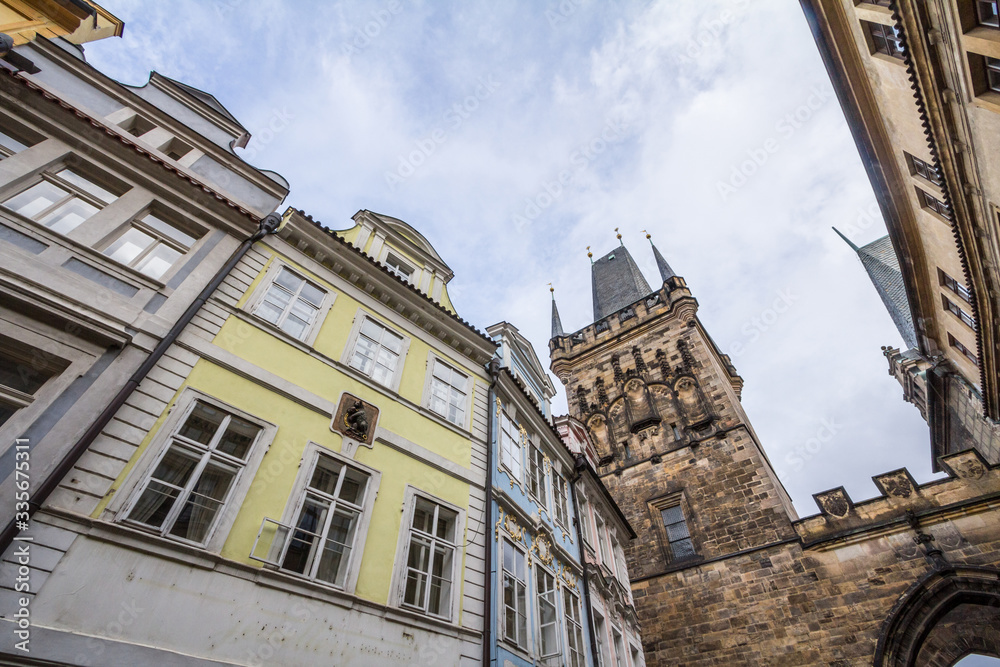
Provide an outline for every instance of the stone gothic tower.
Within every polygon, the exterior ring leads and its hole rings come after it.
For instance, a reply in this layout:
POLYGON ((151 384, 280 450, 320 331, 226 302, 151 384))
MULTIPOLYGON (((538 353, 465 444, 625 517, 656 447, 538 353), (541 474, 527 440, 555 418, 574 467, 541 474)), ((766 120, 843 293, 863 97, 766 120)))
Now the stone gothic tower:
MULTIPOLYGON (((676 276, 656 247, 652 248, 663 284, 652 290, 627 249, 621 245, 592 263, 594 323, 574 333, 565 334, 553 305, 553 333, 550 343, 551 369, 566 387, 570 413, 586 427, 599 454, 598 471, 638 535, 627 552, 628 568, 633 584, 731 555, 795 538, 793 506, 761 447, 740 402, 742 381, 728 356, 720 351, 697 317, 698 305, 682 277, 676 276)), ((686 592, 649 584, 636 599, 646 641, 655 643, 661 633, 678 631, 689 619, 670 619, 662 603, 686 592)))

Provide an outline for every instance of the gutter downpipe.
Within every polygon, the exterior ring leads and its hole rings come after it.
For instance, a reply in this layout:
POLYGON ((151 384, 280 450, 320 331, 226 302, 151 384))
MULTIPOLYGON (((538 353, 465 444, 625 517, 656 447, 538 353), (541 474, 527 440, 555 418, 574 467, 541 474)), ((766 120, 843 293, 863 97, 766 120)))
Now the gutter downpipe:
POLYGON ((588 464, 583 454, 575 454, 575 476, 571 481, 573 509, 578 542, 580 546, 581 563, 583 572, 584 600, 586 607, 591 653, 596 664, 601 664, 602 657, 598 655, 597 645, 593 615, 593 609, 590 596, 589 579, 586 558, 586 553, 582 530, 580 522, 579 505, 577 498, 577 484, 588 464))
POLYGON ((495 391, 500 370, 499 361, 494 357, 486 367, 491 377, 491 382, 488 392, 488 409, 486 450, 487 466, 485 492, 486 490, 485 511, 486 522, 485 541, 485 586, 487 602, 484 611, 483 652, 482 667, 489 667, 492 663, 492 636, 493 630, 492 613, 494 602, 493 597, 494 589, 493 585, 494 577, 492 572, 493 562, 493 546, 491 542, 489 525, 492 521, 494 500, 493 487, 493 437, 494 433, 493 420, 493 406, 495 399, 495 391))
MULTIPOLYGON (((96 438, 180 334, 231 271, 257 241, 266 236, 276 233, 282 220, 275 212, 260 220, 258 230, 241 244, 228 261, 217 273, 175 323, 164 337, 102 412, 70 449, 58 465, 33 492, 29 504, 28 513, 29 519, 41 506, 87 450, 96 438)), ((11 519, 0 536, 0 554, 4 553, 13 541, 18 530, 15 519, 11 519)))

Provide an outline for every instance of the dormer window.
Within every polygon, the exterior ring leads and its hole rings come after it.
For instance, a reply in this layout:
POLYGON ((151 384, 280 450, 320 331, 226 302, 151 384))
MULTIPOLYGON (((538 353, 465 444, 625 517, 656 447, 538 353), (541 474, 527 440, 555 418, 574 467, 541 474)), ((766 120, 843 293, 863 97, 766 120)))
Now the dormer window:
POLYGON ((409 282, 414 272, 413 268, 390 251, 387 255, 383 263, 388 270, 402 280, 409 282))

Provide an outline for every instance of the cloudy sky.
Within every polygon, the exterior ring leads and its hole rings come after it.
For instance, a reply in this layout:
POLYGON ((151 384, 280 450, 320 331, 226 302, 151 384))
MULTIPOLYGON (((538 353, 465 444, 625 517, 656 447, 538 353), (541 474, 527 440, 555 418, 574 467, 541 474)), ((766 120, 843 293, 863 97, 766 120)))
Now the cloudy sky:
MULTIPOLYGON (((854 253, 829 229, 836 224, 860 245, 885 234, 867 178, 798 4, 787 0, 672 0, 654 3, 592 0, 307 2, 303 0, 103 0, 126 23, 125 37, 87 45, 89 62, 126 84, 142 84, 152 69, 215 94, 255 135, 243 156, 255 165, 281 172, 292 184, 288 202, 334 228, 344 228, 359 208, 397 216, 424 232, 456 273, 449 290, 461 315, 481 328, 503 319, 518 325, 545 358, 549 333, 549 282, 553 282, 565 329, 574 331, 592 322, 587 245, 599 256, 615 247, 615 226, 653 285, 658 281, 644 228, 699 299, 702 321, 745 378, 744 403, 759 436, 803 516, 817 512, 810 494, 843 484, 856 501, 878 494, 870 476, 905 466, 922 482, 931 478, 927 428, 889 374, 880 346, 903 344, 854 253)), ((566 409, 562 391, 556 409, 566 409)))

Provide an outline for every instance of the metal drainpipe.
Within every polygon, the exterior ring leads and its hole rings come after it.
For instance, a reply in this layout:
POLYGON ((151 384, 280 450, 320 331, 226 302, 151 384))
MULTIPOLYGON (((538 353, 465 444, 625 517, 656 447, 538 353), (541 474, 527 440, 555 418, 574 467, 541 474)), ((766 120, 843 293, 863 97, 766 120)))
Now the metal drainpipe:
MULTIPOLYGON (((260 221, 258 230, 241 244, 226 264, 220 269, 151 353, 82 436, 78 439, 58 465, 33 492, 28 509, 29 518, 37 511, 56 488, 65 475, 69 473, 99 434, 176 339, 182 331, 225 278, 256 242, 267 235, 276 233, 282 218, 275 213, 271 213, 260 221)), ((18 531, 15 520, 11 519, 0 536, 0 555, 7 550, 18 531)))
POLYGON ((589 586, 589 578, 587 570, 586 555, 579 510, 579 504, 577 498, 577 489, 576 485, 586 468, 586 460, 582 454, 575 454, 575 467, 576 475, 571 481, 573 509, 575 517, 576 530, 580 551, 583 574, 584 594, 592 656, 596 664, 601 664, 602 657, 598 655, 597 645, 589 586))
POLYGON ((494 357, 487 366, 491 381, 488 392, 488 409, 486 451, 487 464, 486 483, 485 520, 485 571, 484 576, 486 584, 485 589, 486 603, 484 611, 483 652, 483 667, 490 667, 492 660, 491 654, 493 625, 492 618, 492 612, 494 601, 492 596, 494 579, 492 571, 492 553, 493 549, 491 528, 493 500, 493 417, 492 413, 496 386, 500 368, 498 362, 494 357))

